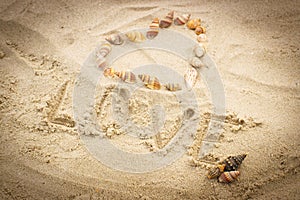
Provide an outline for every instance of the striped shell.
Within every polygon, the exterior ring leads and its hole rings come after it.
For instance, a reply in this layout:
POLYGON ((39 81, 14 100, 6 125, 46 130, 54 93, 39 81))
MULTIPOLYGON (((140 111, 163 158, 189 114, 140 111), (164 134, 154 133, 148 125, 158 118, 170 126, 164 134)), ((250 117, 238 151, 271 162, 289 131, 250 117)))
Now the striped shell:
POLYGON ((197 37, 198 42, 207 42, 207 38, 206 34, 202 33, 203 34, 199 34, 197 37))
POLYGON ((169 83, 165 85, 166 89, 170 91, 176 91, 181 90, 181 88, 180 84, 176 83, 169 83))
POLYGON ((146 35, 148 39, 152 39, 156 37, 158 35, 159 29, 159 20, 160 19, 157 18, 153 19, 153 20, 151 24, 150 23, 149 29, 146 34, 146 35))
POLYGON ((230 171, 228 172, 224 172, 220 175, 218 179, 220 181, 218 182, 225 183, 230 183, 237 179, 237 178, 240 174, 240 172, 238 171, 230 171))
POLYGON ((201 68, 205 66, 201 60, 199 59, 201 58, 195 57, 194 57, 190 59, 189 62, 194 68, 201 68))
POLYGON ((198 74, 195 68, 191 67, 188 67, 188 68, 184 76, 185 81, 186 85, 186 87, 189 89, 187 90, 191 90, 194 86, 196 83, 198 76, 198 74))
POLYGON ((107 77, 114 77, 115 76, 115 72, 114 68, 106 68, 103 72, 104 76, 107 77))
POLYGON ((207 174, 207 177, 210 179, 216 178, 220 176, 223 171, 224 173, 225 165, 226 164, 221 164, 223 165, 218 165, 211 168, 209 170, 207 174))
POLYGON ((107 41, 111 44, 116 45, 120 45, 124 43, 124 41, 121 35, 122 34, 112 34, 108 36, 104 39, 107 41))
POLYGON ((100 45, 101 46, 97 48, 96 52, 96 56, 99 57, 105 57, 109 54, 112 49, 112 46, 108 43, 104 43, 100 45))
POLYGON ((105 57, 101 56, 103 55, 98 55, 96 59, 96 63, 97 67, 102 68, 106 66, 107 65, 105 57))
POLYGON ((168 28, 172 23, 174 15, 174 11, 170 11, 163 20, 162 18, 159 24, 159 27, 164 28, 168 28))
POLYGON ((129 32, 125 34, 130 41, 133 42, 141 42, 145 41, 146 38, 145 37, 143 34, 143 33, 136 31, 133 31, 129 32))
POLYGON ((203 57, 206 52, 206 49, 204 45, 200 43, 201 44, 196 45, 194 49, 193 50, 193 51, 196 56, 200 58, 203 57))
POLYGON ((206 29, 205 28, 201 26, 197 26, 195 29, 195 33, 198 35, 204 33, 206 33, 206 29))
POLYGON ((149 84, 151 80, 151 77, 149 75, 141 74, 139 75, 138 76, 144 84, 149 84))
POLYGON ((116 75, 122 80, 125 82, 130 83, 134 83, 136 82, 136 78, 134 74, 132 72, 128 71, 122 71, 120 72, 115 72, 115 76, 116 75))
POLYGON ((201 19, 197 18, 196 19, 192 19, 187 22, 187 27, 192 30, 193 30, 197 29, 195 28, 201 25, 201 19))
POLYGON ((184 14, 180 16, 176 18, 175 17, 174 24, 177 25, 183 25, 188 22, 189 19, 191 15, 189 14, 184 14))
POLYGON ((225 164, 226 165, 225 167, 225 171, 234 171, 238 169, 238 168, 241 164, 247 155, 248 154, 243 154, 235 156, 230 156, 223 161, 222 160, 221 164, 225 164))
POLYGON ((161 89, 161 85, 159 81, 155 76, 153 79, 151 79, 149 83, 145 84, 146 87, 153 90, 160 90, 161 89))

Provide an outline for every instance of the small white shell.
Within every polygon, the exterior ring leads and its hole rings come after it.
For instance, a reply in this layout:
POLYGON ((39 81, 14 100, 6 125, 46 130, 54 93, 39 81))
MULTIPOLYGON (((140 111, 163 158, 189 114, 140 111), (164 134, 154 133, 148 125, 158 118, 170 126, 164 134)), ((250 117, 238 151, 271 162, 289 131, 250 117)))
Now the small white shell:
POLYGON ((101 68, 106 67, 107 64, 106 61, 105 57, 101 56, 103 55, 98 55, 96 59, 96 63, 97 67, 101 68))
POLYGON ((193 51, 196 56, 200 58, 203 57, 206 52, 206 49, 204 45, 200 43, 201 44, 196 45, 193 51))
POLYGON ((189 60, 189 61, 192 66, 196 68, 201 68, 205 66, 204 63, 199 59, 201 58, 195 57, 194 57, 189 60))
POLYGON ((191 90, 194 86, 196 83, 198 77, 198 73, 196 69, 192 67, 188 67, 188 68, 184 76, 185 81, 186 85, 186 87, 189 89, 187 90, 191 90))
POLYGON ((197 37, 198 42, 207 42, 207 38, 206 34, 202 33, 203 34, 199 34, 197 37))

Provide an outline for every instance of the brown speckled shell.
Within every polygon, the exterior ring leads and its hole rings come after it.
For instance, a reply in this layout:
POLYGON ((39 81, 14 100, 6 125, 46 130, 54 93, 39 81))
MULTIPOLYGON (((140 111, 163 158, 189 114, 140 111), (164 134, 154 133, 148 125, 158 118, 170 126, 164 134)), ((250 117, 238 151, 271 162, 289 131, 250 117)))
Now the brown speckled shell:
POLYGON ((216 178, 220 176, 223 171, 224 173, 225 165, 226 164, 221 164, 223 165, 218 165, 211 168, 209 170, 207 174, 207 177, 210 179, 216 178))
POLYGON ((241 164, 247 155, 248 154, 242 154, 240 155, 234 156, 230 156, 220 163, 220 164, 224 164, 226 165, 225 170, 226 171, 234 171, 238 169, 238 168, 241 164))

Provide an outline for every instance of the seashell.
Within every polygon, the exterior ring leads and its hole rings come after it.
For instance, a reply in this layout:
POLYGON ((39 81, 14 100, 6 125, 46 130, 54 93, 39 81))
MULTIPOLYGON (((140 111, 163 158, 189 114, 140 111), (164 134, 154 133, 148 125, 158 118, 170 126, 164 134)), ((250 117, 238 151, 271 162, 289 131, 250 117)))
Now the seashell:
POLYGON ((228 172, 224 172, 220 175, 218 179, 220 181, 218 182, 225 183, 230 183, 234 181, 240 174, 240 172, 238 171, 230 171, 228 172))
POLYGON ((113 68, 106 68, 103 72, 104 76, 107 77, 114 77, 115 75, 115 69, 113 68))
POLYGON ((142 82, 145 84, 149 84, 151 80, 151 77, 149 75, 141 74, 137 76, 142 80, 142 82))
POLYGON ((187 22, 187 27, 192 30, 193 30, 197 29, 195 28, 201 25, 201 19, 197 18, 196 19, 192 19, 187 22))
POLYGON ((177 83, 169 83, 165 85, 166 89, 170 91, 176 91, 181 90, 181 86, 177 83))
POLYGON ((220 163, 220 164, 224 164, 226 165, 225 167, 225 171, 234 171, 238 169, 238 168, 241 164, 247 155, 248 154, 242 154, 240 155, 234 156, 230 156, 220 163))
POLYGON ((153 20, 149 27, 150 29, 147 31, 146 35, 148 39, 152 39, 156 37, 158 35, 159 29, 159 20, 160 19, 157 18, 153 19, 153 20))
POLYGON ((96 51, 96 56, 99 57, 105 57, 109 54, 112 49, 111 45, 108 43, 103 43, 96 51))
POLYGON ((177 25, 183 25, 188 22, 189 19, 191 15, 189 14, 184 14, 180 16, 176 18, 175 17, 174 24, 177 25))
POLYGON ((174 11, 170 11, 166 16, 164 19, 160 20, 159 27, 162 28, 168 28, 172 23, 174 15, 174 11))
POLYGON ((136 82, 136 78, 134 74, 132 72, 128 71, 122 71, 120 72, 115 72, 115 76, 116 75, 122 80, 125 82, 130 83, 134 83, 136 82))
POLYGON ((203 34, 199 34, 197 37, 198 42, 207 42, 207 38, 206 34, 202 33, 203 34))
POLYGON ((101 55, 99 55, 98 57, 97 55, 96 62, 97 67, 102 68, 106 66, 107 65, 105 57, 104 57, 101 55))
POLYGON ((143 33, 136 31, 132 31, 130 32, 129 32, 125 34, 130 41, 133 42, 142 42, 146 39, 144 35, 143 34, 143 33))
POLYGON ((201 44, 196 45, 194 49, 193 50, 193 51, 196 56, 200 58, 203 57, 206 52, 206 49, 204 45, 200 43, 201 44))
POLYGON ((188 68, 184 76, 185 81, 186 85, 186 87, 189 89, 187 90, 191 90, 194 86, 196 82, 198 77, 198 73, 195 68, 191 67, 188 67, 188 68))
POLYGON ((116 45, 120 45, 124 43, 124 41, 121 35, 122 34, 112 34, 108 36, 104 39, 107 41, 111 44, 116 45))
POLYGON ((201 68, 205 66, 201 60, 199 59, 201 58, 195 57, 194 57, 190 59, 189 62, 194 68, 201 68))
POLYGON ((223 171, 224 173, 225 165, 226 164, 221 164, 223 165, 218 165, 211 168, 209 170, 207 174, 207 177, 210 179, 216 178, 220 176, 223 171))
POLYGON ((202 26, 197 26, 195 29, 195 33, 198 35, 204 33, 206 33, 206 28, 205 28, 202 26))
POLYGON ((159 81, 155 76, 153 79, 151 79, 149 83, 145 84, 146 87, 153 90, 159 90, 161 87, 161 85, 159 81))

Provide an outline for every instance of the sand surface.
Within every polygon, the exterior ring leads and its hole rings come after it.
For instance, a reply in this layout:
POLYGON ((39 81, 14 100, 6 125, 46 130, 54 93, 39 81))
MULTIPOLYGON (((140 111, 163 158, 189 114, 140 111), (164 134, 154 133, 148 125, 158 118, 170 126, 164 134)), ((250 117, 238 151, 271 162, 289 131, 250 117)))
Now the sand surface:
MULTIPOLYGON (((0 5, 0 173, 0 199, 299 199, 300 175, 300 138, 298 125, 300 108, 300 1, 224 1, 220 2, 200 1, 146 1, 142 2, 94 1, 83 2, 77 1, 1 0, 0 5), (114 170, 104 165, 92 156, 80 138, 72 106, 75 81, 83 63, 99 43, 108 33, 147 27, 154 17, 161 17, 171 10, 180 13, 190 12, 194 17, 200 17, 207 28, 208 44, 208 54, 214 61, 221 76, 225 90, 226 102, 226 119, 220 139, 209 156, 199 160, 198 153, 210 119, 211 109, 210 94, 202 80, 198 81, 194 89, 199 103, 200 120, 193 143, 182 157, 163 169, 148 173, 134 174, 114 170), (205 174, 208 166, 230 155, 236 155, 242 153, 249 153, 240 169, 241 175, 237 181, 229 185, 219 183, 215 180, 208 180, 205 174)), ((184 115, 175 96, 171 93, 151 91, 144 89, 138 91, 130 98, 129 105, 130 117, 135 124, 141 127, 151 126, 152 120, 151 108, 158 100, 165 108, 165 123, 159 135, 153 138, 131 139, 124 132, 132 130, 132 128, 123 129, 110 118, 110 98, 117 94, 113 89, 116 80, 101 79, 96 90, 94 107, 97 119, 108 139, 125 151, 149 153, 164 148, 177 131, 184 115)), ((176 56, 157 51, 149 50, 146 55, 140 52, 135 52, 117 60, 113 65, 119 70, 133 69, 139 65, 152 62, 172 67, 179 73, 184 73, 184 61, 176 56)), ((183 27, 172 27, 170 29, 177 31, 194 40, 195 34, 183 27)))

